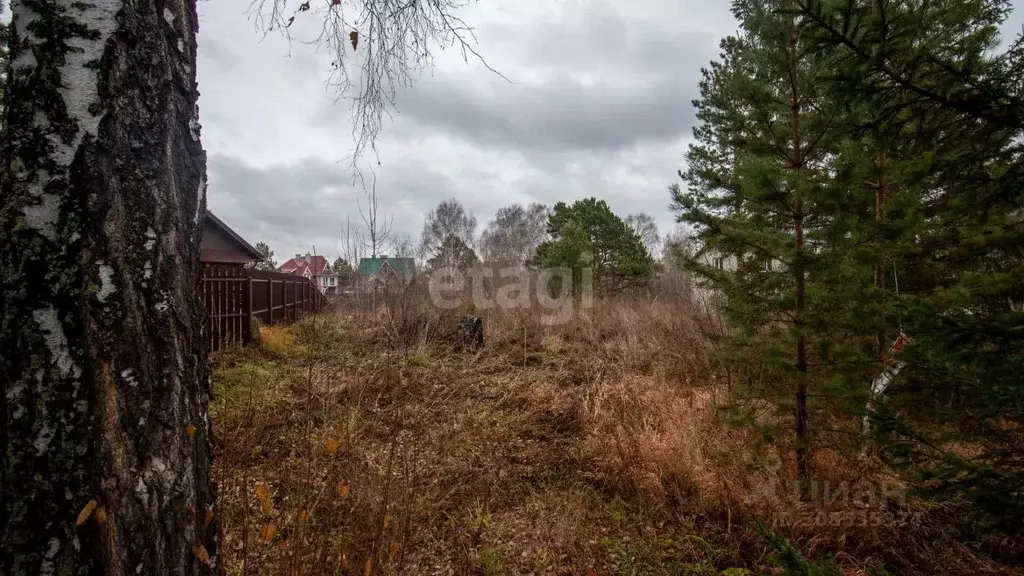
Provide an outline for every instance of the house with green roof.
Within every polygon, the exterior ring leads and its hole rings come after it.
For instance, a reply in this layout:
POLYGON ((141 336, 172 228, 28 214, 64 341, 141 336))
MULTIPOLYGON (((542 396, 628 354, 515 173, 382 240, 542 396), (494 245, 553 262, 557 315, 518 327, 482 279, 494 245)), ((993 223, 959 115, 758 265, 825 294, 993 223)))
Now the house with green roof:
POLYGON ((357 270, 361 281, 387 285, 398 282, 402 285, 406 284, 416 276, 416 266, 414 258, 404 257, 389 257, 385 255, 361 259, 357 270))

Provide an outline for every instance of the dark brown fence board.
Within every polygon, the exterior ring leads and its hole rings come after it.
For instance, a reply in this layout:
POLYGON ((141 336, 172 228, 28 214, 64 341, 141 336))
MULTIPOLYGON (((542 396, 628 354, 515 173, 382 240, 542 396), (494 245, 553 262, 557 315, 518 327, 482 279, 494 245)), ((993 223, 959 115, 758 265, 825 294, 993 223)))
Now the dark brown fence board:
POLYGON ((323 305, 324 297, 309 278, 293 275, 247 269, 239 265, 217 264, 205 264, 203 268, 202 287, 203 291, 202 298, 207 314, 207 337, 209 349, 214 350, 228 344, 249 344, 254 336, 251 329, 253 316, 266 325, 296 321, 309 312, 318 310, 323 305))

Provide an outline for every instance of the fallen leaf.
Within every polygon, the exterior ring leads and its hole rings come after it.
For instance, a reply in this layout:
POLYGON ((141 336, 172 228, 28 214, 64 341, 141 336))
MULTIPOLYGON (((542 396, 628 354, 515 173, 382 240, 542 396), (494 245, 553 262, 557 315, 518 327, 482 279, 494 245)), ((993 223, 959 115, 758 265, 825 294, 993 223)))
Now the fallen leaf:
POLYGON ((368 558, 365 565, 363 574, 366 576, 371 576, 373 569, 373 558, 368 558))
POLYGON ((212 509, 206 511, 204 519, 204 527, 208 527, 214 519, 214 513, 212 509))
POLYGON ((94 499, 90 500, 80 512, 76 522, 76 526, 80 526, 89 519, 93 512, 97 508, 98 502, 94 499))
POLYGON ((103 506, 99 506, 94 513, 94 517, 97 523, 101 525, 105 524, 107 519, 107 514, 103 506))
POLYGON ((208 553, 204 546, 200 545, 195 550, 195 555, 199 560, 203 564, 209 566, 210 564, 210 558, 208 553))
POLYGON ((264 541, 268 543, 272 541, 277 532, 277 528, 275 524, 271 523, 268 523, 261 528, 260 533, 260 538, 264 541))
POLYGON ((343 481, 339 484, 339 493, 340 497, 344 498, 348 496, 350 492, 350 486, 347 482, 343 481))
POLYGON ((340 447, 340 442, 336 440, 332 439, 328 439, 325 443, 325 449, 327 453, 331 455, 336 454, 340 447))
POLYGON ((196 433, 196 428, 193 424, 189 424, 186 429, 189 436, 194 438, 196 433))
POLYGON ((266 484, 258 484, 255 489, 255 496, 260 502, 262 510, 264 514, 269 514, 272 508, 269 489, 266 484))
POLYGON ((391 520, 391 516, 389 515, 385 515, 383 521, 383 529, 386 529, 385 530, 389 527, 391 520))
POLYGON ((354 50, 357 49, 358 41, 358 35, 359 37, 358 31, 352 30, 349 35, 351 43, 354 50))

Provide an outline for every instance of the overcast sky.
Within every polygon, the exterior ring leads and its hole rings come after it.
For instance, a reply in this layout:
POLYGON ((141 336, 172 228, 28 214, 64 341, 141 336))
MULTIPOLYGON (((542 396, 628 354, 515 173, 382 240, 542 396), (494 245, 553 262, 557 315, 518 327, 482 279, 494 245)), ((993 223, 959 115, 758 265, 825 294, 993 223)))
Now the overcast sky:
MULTIPOLYGON (((736 29, 726 1, 644 0, 631 3, 596 0, 481 0, 458 13, 477 30, 478 50, 511 84, 451 49, 438 54, 435 69, 397 97, 398 113, 386 123, 378 143, 380 164, 374 163, 381 211, 394 216, 394 228, 419 240, 425 214, 445 198, 455 197, 478 217, 478 233, 500 207, 511 203, 537 201, 548 205, 590 196, 603 197, 620 216, 642 211, 654 216, 663 231, 673 226, 666 187, 674 181, 694 124, 691 101, 696 95, 700 68, 717 55, 719 39, 736 29)), ((358 220, 356 201, 364 192, 354 184, 345 159, 353 145, 348 105, 325 85, 330 69, 329 53, 273 34, 262 40, 246 13, 250 0, 200 1, 199 67, 200 111, 203 141, 209 156, 208 207, 252 243, 267 241, 279 263, 298 252, 315 251, 333 258, 338 255, 339 227, 348 215, 358 220)), ((308 39, 317 31, 315 17, 302 14, 293 27, 297 36, 308 39)))
MULTIPOLYGON (((701 67, 717 56, 719 40, 737 29, 726 0, 473 0, 458 14, 476 30, 478 51, 512 83, 493 74, 477 61, 464 62, 455 50, 437 51, 435 68, 397 96, 397 113, 385 125, 378 143, 380 165, 374 163, 381 212, 393 217, 394 228, 418 241, 425 214, 445 198, 455 197, 478 217, 478 234, 498 208, 511 203, 568 201, 589 196, 603 197, 620 216, 643 211, 654 217, 662 233, 673 226, 666 187, 677 180, 694 122, 692 104, 701 67)), ((331 57, 302 41, 314 38, 320 22, 309 12, 295 19, 292 42, 275 33, 263 38, 247 14, 251 0, 200 0, 199 75, 201 133, 209 158, 208 207, 252 243, 268 242, 279 263, 298 252, 315 251, 333 258, 339 254, 339 225, 348 217, 358 220, 356 201, 364 192, 354 184, 346 159, 353 145, 348 104, 327 86, 331 57)), ((1024 13, 1017 9, 1005 27, 1011 36, 1021 30, 1024 13)))
MULTIPOLYGON (((395 229, 419 241, 424 215, 445 198, 455 197, 478 217, 478 234, 499 208, 510 203, 535 201, 547 204, 592 196, 605 199, 620 216, 643 211, 654 217, 662 233, 674 226, 666 187, 677 180, 694 121, 692 104, 701 68, 718 55, 719 40, 737 29, 726 0, 482 0, 470 3, 459 15, 476 30, 478 51, 510 84, 475 61, 464 62, 454 49, 438 53, 435 68, 397 98, 398 113, 386 123, 378 143, 380 164, 375 166, 381 211, 393 217, 395 229)), ((198 78, 203 141, 209 155, 209 207, 252 243, 267 241, 279 263, 297 252, 315 251, 333 258, 339 254, 339 224, 348 217, 358 220, 356 200, 364 191, 354 185, 345 160, 353 145, 348 105, 326 86, 331 60, 328 54, 300 41, 315 37, 320 21, 308 12, 296 19, 292 42, 274 33, 263 39, 247 15, 250 0, 201 0, 198 78)), ((1021 13, 1006 24, 1009 30, 1020 31, 1021 13)))

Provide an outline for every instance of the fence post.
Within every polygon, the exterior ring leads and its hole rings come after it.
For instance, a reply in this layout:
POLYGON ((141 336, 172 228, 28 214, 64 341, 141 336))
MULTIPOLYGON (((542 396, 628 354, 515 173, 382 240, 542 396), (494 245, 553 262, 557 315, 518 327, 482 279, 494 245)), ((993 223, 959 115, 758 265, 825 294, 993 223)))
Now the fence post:
POLYGON ((245 293, 243 296, 244 307, 243 326, 243 339, 245 344, 250 344, 253 340, 252 328, 253 290, 253 281, 250 272, 246 269, 245 276, 245 293))

